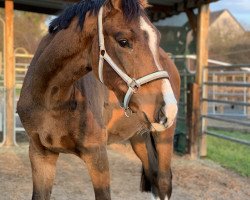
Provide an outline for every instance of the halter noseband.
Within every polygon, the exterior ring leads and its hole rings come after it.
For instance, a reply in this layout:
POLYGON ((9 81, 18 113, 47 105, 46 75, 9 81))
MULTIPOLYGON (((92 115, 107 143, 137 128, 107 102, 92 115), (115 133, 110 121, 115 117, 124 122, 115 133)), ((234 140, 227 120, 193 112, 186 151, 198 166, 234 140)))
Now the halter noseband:
POLYGON ((99 56, 99 78, 102 83, 104 82, 103 79, 103 68, 104 60, 108 63, 117 74, 127 83, 128 89, 123 102, 121 106, 125 111, 125 114, 128 118, 131 111, 129 107, 129 103, 131 99, 133 94, 135 94, 140 87, 145 84, 159 79, 169 78, 169 74, 165 71, 158 71, 150 74, 138 79, 131 78, 118 67, 111 58, 106 51, 105 47, 103 29, 103 7, 101 7, 99 12, 98 15, 98 26, 99 46, 100 53, 99 56))

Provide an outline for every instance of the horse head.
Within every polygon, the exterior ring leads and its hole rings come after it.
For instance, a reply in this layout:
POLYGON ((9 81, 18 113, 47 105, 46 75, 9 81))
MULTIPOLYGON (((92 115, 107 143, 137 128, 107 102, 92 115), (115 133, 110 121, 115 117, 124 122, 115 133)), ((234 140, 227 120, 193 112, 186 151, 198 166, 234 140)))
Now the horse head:
MULTIPOLYGON (((71 66, 74 65, 75 71, 72 75, 77 76, 74 80, 79 78, 89 70, 93 70, 97 78, 115 93, 125 111, 126 115, 132 113, 142 113, 144 120, 150 123, 155 130, 164 130, 173 124, 177 113, 177 104, 176 97, 171 86, 166 66, 160 58, 159 48, 160 38, 160 33, 150 21, 147 16, 145 10, 147 4, 147 0, 91 0, 89 1, 81 1, 66 10, 64 14, 53 20, 50 26, 50 33, 56 37, 52 40, 57 42, 57 46, 60 50, 53 53, 48 53, 48 56, 53 55, 53 59, 60 53, 60 60, 63 54, 67 55, 66 65, 72 70, 71 66), (78 24, 80 28, 74 27, 78 24), (75 59, 71 59, 74 55, 75 59)), ((47 56, 44 60, 48 60, 47 56)))
POLYGON ((170 83, 167 72, 163 70, 167 68, 161 64, 159 53, 159 46, 161 35, 154 25, 149 20, 144 10, 147 3, 146 1, 133 1, 111 0, 100 9, 98 19, 98 33, 93 36, 91 52, 91 65, 97 77, 110 89, 115 93, 126 113, 130 112, 144 112, 146 120, 150 123, 155 130, 163 130, 171 126, 175 119, 177 112, 177 102, 170 83), (123 2, 127 2, 125 6, 123 2))

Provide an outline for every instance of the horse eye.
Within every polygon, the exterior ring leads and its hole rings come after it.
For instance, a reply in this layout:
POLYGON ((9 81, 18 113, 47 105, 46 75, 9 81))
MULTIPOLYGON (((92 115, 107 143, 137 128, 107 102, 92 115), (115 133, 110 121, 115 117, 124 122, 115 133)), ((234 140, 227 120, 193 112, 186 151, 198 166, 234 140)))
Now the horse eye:
POLYGON ((129 43, 128 40, 124 39, 122 39, 118 41, 119 45, 124 48, 127 47, 129 47, 129 43))

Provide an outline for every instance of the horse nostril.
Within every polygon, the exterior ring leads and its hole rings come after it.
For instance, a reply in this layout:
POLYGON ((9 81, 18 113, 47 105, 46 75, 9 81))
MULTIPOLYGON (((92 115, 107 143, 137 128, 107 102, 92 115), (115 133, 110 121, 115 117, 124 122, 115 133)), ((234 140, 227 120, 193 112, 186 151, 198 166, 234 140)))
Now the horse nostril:
POLYGON ((159 123, 163 125, 165 125, 167 123, 168 119, 168 118, 164 116, 164 117, 161 118, 159 123))
POLYGON ((165 113, 163 107, 159 110, 157 120, 160 124, 164 125, 167 121, 167 116, 166 118, 165 113))

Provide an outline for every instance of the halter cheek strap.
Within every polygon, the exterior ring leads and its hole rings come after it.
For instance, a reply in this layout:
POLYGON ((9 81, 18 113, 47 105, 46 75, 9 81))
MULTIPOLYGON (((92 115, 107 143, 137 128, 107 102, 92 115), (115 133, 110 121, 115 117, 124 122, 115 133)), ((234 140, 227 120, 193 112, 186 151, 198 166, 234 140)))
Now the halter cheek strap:
POLYGON ((111 58, 106 51, 105 46, 103 30, 103 7, 101 7, 98 16, 98 27, 99 47, 100 52, 99 55, 99 73, 98 71, 100 81, 104 84, 103 77, 103 71, 104 59, 112 68, 123 80, 127 85, 128 86, 128 90, 126 94, 123 102, 121 106, 122 106, 125 111, 125 114, 128 118, 129 116, 130 111, 129 107, 129 103, 132 97, 138 90, 141 86, 145 84, 159 79, 163 79, 165 78, 169 79, 169 74, 165 71, 158 71, 150 74, 138 79, 131 78, 118 67, 111 58))

